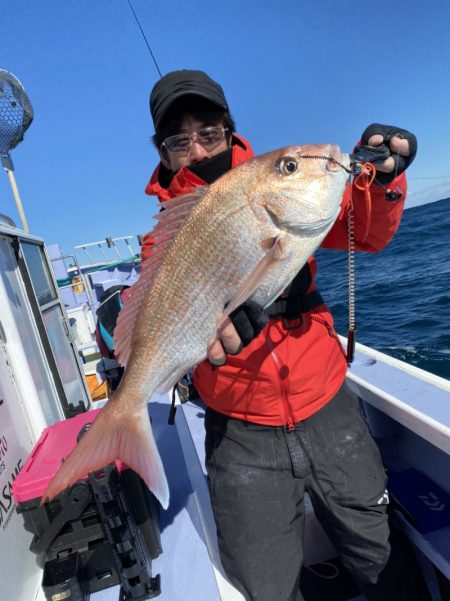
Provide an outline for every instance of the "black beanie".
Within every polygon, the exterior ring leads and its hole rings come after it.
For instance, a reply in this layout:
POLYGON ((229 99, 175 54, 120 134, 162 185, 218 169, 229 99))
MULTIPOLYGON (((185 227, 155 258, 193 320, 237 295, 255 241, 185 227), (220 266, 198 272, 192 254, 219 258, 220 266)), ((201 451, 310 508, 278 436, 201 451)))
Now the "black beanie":
POLYGON ((157 130, 168 110, 175 100, 181 97, 190 95, 199 96, 208 100, 225 111, 230 111, 221 86, 210 78, 205 72, 196 70, 178 70, 167 74, 157 81, 150 94, 150 108, 155 130, 157 130))

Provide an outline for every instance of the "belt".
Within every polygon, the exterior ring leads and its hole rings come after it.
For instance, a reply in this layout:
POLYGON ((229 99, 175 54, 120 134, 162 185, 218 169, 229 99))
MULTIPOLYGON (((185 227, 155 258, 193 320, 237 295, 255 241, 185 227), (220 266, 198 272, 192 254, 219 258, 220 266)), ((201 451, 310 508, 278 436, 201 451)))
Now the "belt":
POLYGON ((270 317, 284 318, 288 320, 297 318, 301 313, 305 313, 322 304, 324 304, 324 301, 320 293, 316 290, 305 294, 297 294, 281 296, 265 309, 266 314, 270 317))

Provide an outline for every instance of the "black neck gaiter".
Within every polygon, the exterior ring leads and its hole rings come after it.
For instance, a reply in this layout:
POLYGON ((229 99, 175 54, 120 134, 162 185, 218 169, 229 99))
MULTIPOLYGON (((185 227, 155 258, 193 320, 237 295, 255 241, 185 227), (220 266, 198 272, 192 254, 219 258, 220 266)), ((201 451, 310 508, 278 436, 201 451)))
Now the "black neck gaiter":
MULTIPOLYGON (((192 164, 186 167, 188 169, 202 179, 208 184, 211 184, 224 174, 231 169, 231 148, 229 148, 213 157, 199 163, 192 164)), ((159 182, 162 187, 167 189, 170 185, 172 179, 176 173, 170 171, 161 163, 158 176, 159 182)))
POLYGON ((231 148, 229 148, 213 157, 204 161, 190 165, 188 169, 205 181, 207 184, 211 184, 224 174, 231 169, 231 148))

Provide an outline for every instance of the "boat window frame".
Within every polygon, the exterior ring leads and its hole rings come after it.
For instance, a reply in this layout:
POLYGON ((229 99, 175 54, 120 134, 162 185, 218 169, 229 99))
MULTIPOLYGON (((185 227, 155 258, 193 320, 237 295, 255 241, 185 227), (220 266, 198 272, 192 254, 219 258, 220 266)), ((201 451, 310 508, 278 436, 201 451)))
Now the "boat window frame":
POLYGON ((44 321, 43 314, 45 310, 57 305, 61 307, 62 314, 64 317, 64 306, 59 296, 56 283, 51 268, 49 271, 50 280, 56 293, 56 298, 43 305, 40 305, 30 273, 23 248, 23 245, 33 245, 41 248, 45 264, 49 267, 49 261, 45 249, 44 243, 37 240, 32 240, 15 236, 12 239, 12 245, 23 282, 43 348, 56 389, 64 416, 68 418, 72 417, 81 410, 85 411, 89 409, 89 396, 84 383, 83 384, 86 396, 85 400, 80 398, 80 402, 84 401, 84 410, 74 406, 69 402, 50 341, 44 321))

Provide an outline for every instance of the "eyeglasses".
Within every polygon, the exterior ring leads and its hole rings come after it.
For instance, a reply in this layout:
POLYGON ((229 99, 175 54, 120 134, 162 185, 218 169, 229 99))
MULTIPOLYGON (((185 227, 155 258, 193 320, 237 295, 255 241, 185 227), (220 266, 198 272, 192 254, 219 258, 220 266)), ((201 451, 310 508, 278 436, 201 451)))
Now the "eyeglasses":
POLYGON ((207 150, 212 150, 220 144, 224 138, 225 134, 230 129, 219 126, 209 126, 201 129, 191 134, 184 133, 171 136, 165 139, 162 144, 168 151, 178 153, 186 153, 195 141, 207 150))

